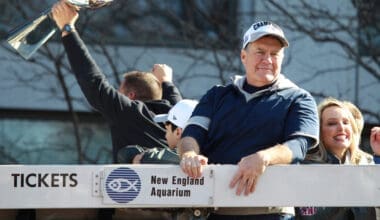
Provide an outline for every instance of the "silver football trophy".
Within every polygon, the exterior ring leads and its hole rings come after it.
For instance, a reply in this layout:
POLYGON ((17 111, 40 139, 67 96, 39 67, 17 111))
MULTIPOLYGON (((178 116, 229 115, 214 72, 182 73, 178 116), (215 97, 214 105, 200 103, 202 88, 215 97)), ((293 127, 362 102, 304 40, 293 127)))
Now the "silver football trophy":
MULTIPOLYGON (((52 37, 57 30, 57 26, 51 17, 51 7, 41 13, 35 18, 17 27, 10 31, 6 40, 21 56, 27 60, 47 41, 52 37)), ((87 8, 94 9, 102 7, 109 4, 114 0, 65 0, 70 4, 77 7, 82 8, 87 8)))

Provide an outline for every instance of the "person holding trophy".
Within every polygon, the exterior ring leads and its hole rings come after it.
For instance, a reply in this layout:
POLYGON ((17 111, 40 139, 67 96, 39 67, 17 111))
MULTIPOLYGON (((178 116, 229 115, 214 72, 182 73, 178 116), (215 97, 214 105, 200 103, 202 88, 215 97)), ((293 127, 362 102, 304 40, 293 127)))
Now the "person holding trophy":
MULTIPOLYGON (((17 53, 25 59, 28 60, 37 52, 39 48, 43 45, 57 32, 57 28, 55 24, 51 20, 52 8, 48 8, 32 19, 25 22, 9 31, 6 41, 17 53)), ((101 8, 110 4, 114 1, 112 0, 65 0, 65 3, 78 10, 81 8, 94 9, 101 8)))
POLYGON ((100 112, 111 126, 111 132, 113 148, 113 160, 117 163, 117 153, 119 149, 128 145, 139 145, 145 147, 154 146, 164 148, 168 146, 165 140, 165 128, 154 122, 154 116, 157 114, 166 114, 172 106, 182 99, 179 91, 172 82, 172 70, 168 65, 162 64, 155 64, 152 69, 152 73, 136 71, 129 72, 124 75, 124 79, 118 90, 112 87, 91 56, 84 43, 75 29, 75 23, 79 16, 76 9, 64 1, 59 1, 52 7, 52 16, 61 32, 62 40, 71 66, 79 85, 87 100, 94 108, 100 112))
MULTIPOLYGON (((117 163, 117 156, 119 149, 129 145, 137 145, 148 148, 152 146, 162 148, 167 148, 167 143, 165 139, 165 130, 164 126, 154 122, 154 117, 158 114, 167 114, 171 107, 182 99, 181 95, 179 91, 172 82, 172 70, 168 65, 162 64, 155 64, 150 72, 133 71, 125 74, 123 81, 118 90, 112 87, 90 54, 84 43, 75 29, 75 23, 79 17, 78 8, 73 6, 65 1, 61 0, 52 7, 51 14, 57 26, 61 31, 62 41, 71 66, 79 85, 87 100, 90 104, 104 116, 111 128, 111 133, 113 149, 113 161, 117 163)), ((107 209, 101 209, 98 215, 98 219, 112 219, 113 210, 107 209)))

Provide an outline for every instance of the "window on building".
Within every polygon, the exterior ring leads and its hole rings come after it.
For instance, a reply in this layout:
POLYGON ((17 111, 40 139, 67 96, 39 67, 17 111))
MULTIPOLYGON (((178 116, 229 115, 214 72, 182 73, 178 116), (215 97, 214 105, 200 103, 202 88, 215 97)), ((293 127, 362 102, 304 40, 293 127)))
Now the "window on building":
MULTIPOLYGON (((79 31, 87 43, 96 42, 100 41, 104 43, 134 45, 176 47, 223 48, 227 48, 231 45, 235 45, 233 41, 236 33, 236 15, 237 1, 223 0, 164 0, 160 1, 152 0, 125 0, 121 1, 115 1, 107 7, 95 10, 80 10, 80 18, 77 23, 79 31)), ((3 9, 4 15, 1 20, 3 21, 0 26, 0 34, 4 37, 10 30, 19 25, 38 16, 41 12, 49 8, 56 1, 50 0, 25 1, 13 1, 10 3, 0 3, 3 9)), ((41 35, 37 34, 35 36, 31 36, 29 41, 38 41, 41 35)), ((56 40, 61 40, 58 33, 51 41, 56 40)), ((47 28, 41 25, 41 33, 46 32, 47 28)), ((51 22, 47 21, 45 26, 51 26, 51 22)))
POLYGON ((355 0, 355 4, 358 10, 358 14, 359 26, 358 30, 359 34, 359 53, 363 56, 380 56, 380 12, 379 14, 380 8, 380 1, 364 0, 355 0))
MULTIPOLYGON (((117 2, 106 10, 100 10, 88 12, 89 20, 90 25, 86 25, 84 31, 86 36, 95 40, 101 36, 105 42, 139 45, 175 47, 188 47, 186 46, 206 48, 210 46, 227 47, 228 43, 231 43, 231 36, 234 36, 236 32, 236 1, 220 0, 210 0, 206 1, 196 0, 164 0, 160 1, 148 0, 140 1, 121 1, 117 2)), ((86 20, 81 18, 81 23, 85 25, 86 20)))
MULTIPOLYGON (((68 113, 40 112, 22 111, 24 112, 13 112, 7 111, 7 117, 0 117, 0 164, 78 164, 78 155, 79 155, 73 130, 73 125, 69 118, 68 113)), ((80 126, 80 135, 83 159, 82 164, 103 164, 112 162, 111 145, 111 140, 108 126, 101 120, 100 116, 93 116, 89 113, 79 115, 81 121, 80 126)))

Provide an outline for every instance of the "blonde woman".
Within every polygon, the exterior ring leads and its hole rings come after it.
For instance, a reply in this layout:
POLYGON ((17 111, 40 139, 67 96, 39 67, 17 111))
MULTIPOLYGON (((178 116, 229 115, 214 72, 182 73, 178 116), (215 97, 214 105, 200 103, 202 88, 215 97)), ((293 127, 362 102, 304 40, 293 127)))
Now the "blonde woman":
MULTIPOLYGON (((306 157, 306 163, 317 163, 363 165, 374 164, 373 156, 361 150, 359 147, 361 132, 364 126, 363 116, 358 108, 350 102, 342 101, 332 98, 327 98, 320 103, 318 108, 320 127, 320 143, 316 152, 309 153, 306 157)), ((334 220, 357 219, 376 219, 376 215, 375 208, 369 207, 302 207, 296 209, 296 219, 307 220, 334 220)), ((380 143, 379 139, 378 141, 371 141, 371 145, 380 143)))
POLYGON ((351 103, 346 101, 342 101, 332 98, 327 98, 319 104, 318 109, 320 124, 320 143, 317 152, 306 155, 306 160, 322 163, 341 164, 353 164, 357 165, 362 164, 374 164, 373 160, 373 156, 363 151, 359 148, 360 138, 364 123, 362 115, 359 109, 351 103))

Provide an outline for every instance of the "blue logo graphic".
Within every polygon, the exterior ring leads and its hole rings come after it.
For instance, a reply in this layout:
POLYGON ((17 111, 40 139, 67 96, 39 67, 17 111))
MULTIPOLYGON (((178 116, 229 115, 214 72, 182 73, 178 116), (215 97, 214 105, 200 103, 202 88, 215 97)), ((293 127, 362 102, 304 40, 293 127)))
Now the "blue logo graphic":
POLYGON ((118 168, 112 171, 108 176, 105 183, 105 188, 107 193, 112 200, 118 203, 127 203, 135 199, 138 195, 141 189, 141 181, 137 173, 133 170, 129 168, 123 167, 122 168, 118 168))

